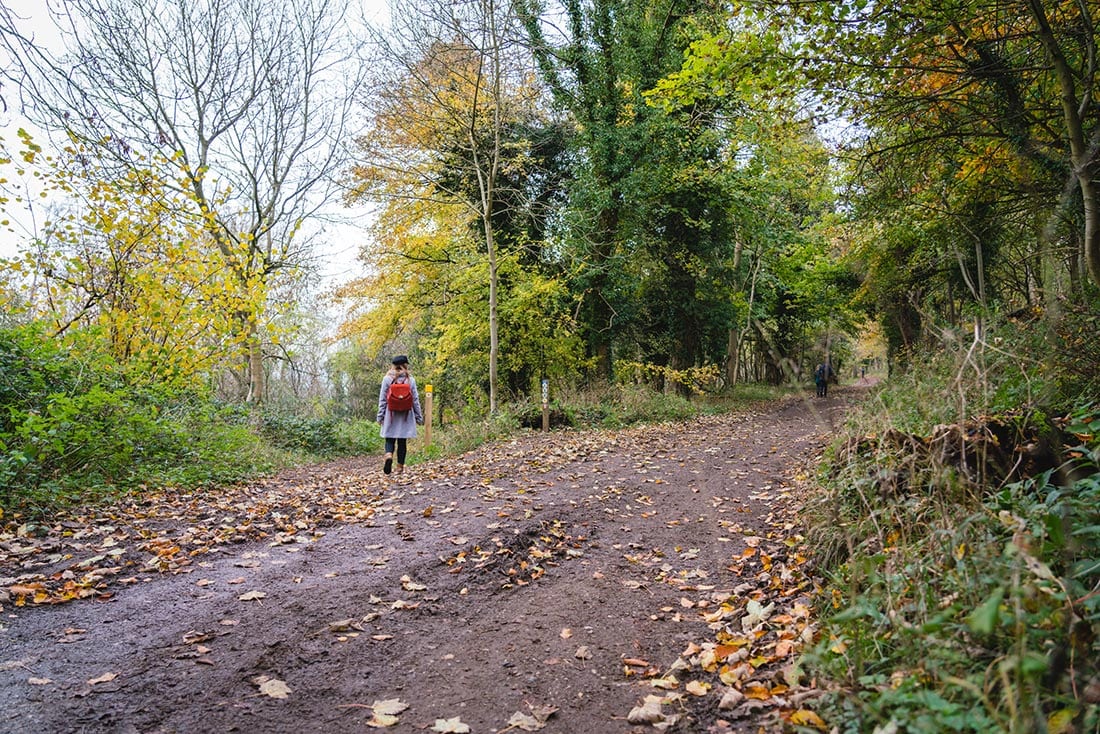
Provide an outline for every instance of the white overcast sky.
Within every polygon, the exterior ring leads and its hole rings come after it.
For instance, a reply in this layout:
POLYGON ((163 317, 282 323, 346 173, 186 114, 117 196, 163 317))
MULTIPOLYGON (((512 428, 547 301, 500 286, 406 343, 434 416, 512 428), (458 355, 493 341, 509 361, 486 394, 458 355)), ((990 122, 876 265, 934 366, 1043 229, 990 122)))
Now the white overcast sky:
MULTIPOLYGON (((322 261, 321 269, 323 280, 332 283, 342 282, 360 274, 363 268, 356 258, 361 240, 365 235, 360 227, 328 224, 326 238, 328 242, 318 254, 322 261)), ((38 45, 54 52, 60 51, 60 39, 47 10, 47 4, 56 5, 56 0, 0 0, 3 5, 24 21, 17 21, 24 32, 33 36, 38 45)), ((9 211, 8 216, 12 222, 11 228, 0 225, 0 257, 6 258, 16 256, 35 227, 29 214, 20 217, 19 211, 9 211)), ((6 112, 0 111, 0 135, 11 148, 17 144, 16 130, 23 126, 42 144, 46 136, 31 126, 19 113, 17 91, 4 89, 4 99, 10 107, 6 112)), ((361 0, 366 21, 383 24, 389 15, 387 0, 361 0)), ((32 200, 38 195, 32 180, 22 182, 25 191, 32 200)), ((36 211, 39 227, 44 214, 39 206, 36 211)), ((16 179, 9 171, 9 179, 16 179)), ((18 182, 11 180, 8 185, 18 182)), ((12 208, 17 209, 13 201, 12 208)))

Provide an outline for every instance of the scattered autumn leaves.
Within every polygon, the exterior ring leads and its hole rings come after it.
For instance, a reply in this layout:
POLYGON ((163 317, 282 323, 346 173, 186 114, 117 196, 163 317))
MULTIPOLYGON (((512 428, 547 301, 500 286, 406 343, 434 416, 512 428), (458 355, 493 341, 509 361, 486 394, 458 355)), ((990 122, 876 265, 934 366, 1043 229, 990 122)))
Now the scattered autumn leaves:
MULTIPOLYGON (((282 545, 308 543, 323 535, 322 529, 337 523, 371 522, 395 498, 375 461, 367 459, 304 469, 238 486, 186 491, 171 489, 151 490, 134 499, 60 516, 46 522, 27 521, 19 516, 5 517, 0 530, 0 611, 6 606, 50 605, 92 598, 107 599, 115 592, 114 587, 135 584, 153 574, 190 572, 197 558, 231 544, 261 541, 282 545)), ((438 486, 468 488, 490 500, 500 491, 491 484, 494 480, 563 466, 594 449, 591 435, 585 440, 568 436, 556 443, 513 441, 482 453, 484 459, 466 458, 417 466, 417 477, 438 486)), ((544 561, 559 549, 535 547, 504 569, 506 583, 525 585, 545 571, 544 561)), ((533 517, 530 501, 506 497, 489 510, 499 519, 533 517)), ((456 563, 488 555, 495 564, 500 561, 502 542, 498 537, 491 548, 471 547, 456 563)), ((426 519, 452 511, 456 508, 427 505, 421 512, 426 519)), ((393 521, 396 530, 408 540, 414 539, 401 522, 393 521)), ((613 447, 618 439, 606 432, 600 442, 613 447)), ((571 540, 557 537, 552 545, 571 540)))
POLYGON ((0 607, 64 603, 87 598, 109 598, 114 592, 112 587, 133 584, 154 574, 189 572, 197 558, 226 545, 255 540, 284 545, 307 543, 323 535, 322 527, 338 522, 356 522, 371 519, 382 495, 378 480, 353 474, 322 474, 306 482, 289 479, 263 479, 246 486, 188 492, 150 492, 142 498, 58 518, 49 523, 23 522, 17 517, 0 529, 0 607))
MULTIPOLYGON (((585 522, 572 526, 562 519, 570 508, 549 509, 539 501, 539 484, 528 482, 525 472, 558 472, 557 485, 580 490, 568 505, 589 508, 607 525, 619 524, 619 537, 630 537, 632 524, 659 524, 686 540, 702 522, 718 529, 729 551, 724 566, 712 567, 716 553, 689 544, 660 548, 647 543, 624 542, 611 545, 627 565, 610 580, 663 599, 651 612, 653 621, 698 624, 699 636, 674 660, 648 661, 634 650, 621 656, 621 676, 642 688, 636 707, 617 716, 661 732, 700 718, 715 722, 710 731, 725 732, 735 722, 770 710, 792 724, 824 730, 826 726, 806 704, 817 694, 797 666, 798 653, 815 635, 811 602, 814 591, 793 525, 782 512, 751 520, 745 517, 755 507, 777 507, 791 490, 778 478, 750 497, 730 491, 728 496, 698 497, 706 517, 663 517, 660 496, 668 485, 666 466, 677 461, 662 449, 638 452, 628 431, 561 438, 547 445, 533 438, 457 463, 440 462, 418 468, 418 482, 435 487, 453 486, 474 501, 460 508, 483 522, 484 534, 443 536, 456 550, 438 557, 446 572, 488 582, 491 587, 517 590, 531 586, 561 563, 585 557, 592 543, 585 522), (628 476, 603 476, 576 469, 580 458, 591 463, 612 455, 627 457, 628 476)), ((0 534, 0 608, 108 597, 121 585, 136 583, 156 573, 187 573, 200 565, 202 555, 229 544, 255 540, 289 548, 321 538, 325 526, 341 522, 387 522, 405 541, 416 542, 420 526, 439 527, 459 506, 428 500, 410 510, 422 523, 389 518, 402 496, 370 467, 369 473, 343 472, 268 480, 215 493, 161 494, 92 514, 76 515, 45 525, 8 523, 0 534)), ((327 629, 340 642, 367 635, 380 642, 393 636, 367 628, 382 612, 330 622, 327 629)), ((400 578, 401 598, 370 597, 370 603, 398 611, 416 609, 428 586, 407 573, 400 578)), ((410 707, 396 698, 352 705, 370 710, 369 729, 395 727, 410 707)), ((556 709, 532 706, 497 725, 497 731, 538 731, 556 709)), ((295 695, 285 681, 260 675, 250 680, 258 696, 281 700, 295 695)), ((435 732, 469 732, 470 726, 456 716, 417 726, 435 732)), ((201 643, 219 633, 194 633, 183 653, 201 663, 209 651, 201 643)), ((266 593, 243 585, 236 597, 242 603, 263 605, 266 593)), ((583 644, 573 653, 576 661, 592 661, 593 651, 583 644)), ((407 515, 419 492, 409 492, 400 513, 407 515)), ((729 476, 731 486, 748 476, 746 470, 729 476)))
MULTIPOLYGON (((367 707, 372 715, 365 723, 367 728, 380 729, 394 727, 401 723, 401 716, 411 708, 409 704, 397 698, 376 700, 367 707)), ((558 711, 555 707, 528 705, 529 713, 518 711, 514 713, 503 727, 495 730, 500 734, 510 731, 522 731, 533 732, 543 729, 551 716, 558 711)), ((418 727, 433 732, 448 734, 467 734, 472 731, 470 726, 462 721, 460 716, 449 718, 437 718, 431 727, 423 726, 418 727)), ((342 708, 363 708, 361 704, 349 704, 342 708)))
MULTIPOLYGON (((813 580, 806 574, 807 559, 797 535, 789 535, 793 524, 781 517, 771 516, 772 529, 765 538, 750 532, 740 535, 743 546, 726 570, 741 581, 725 591, 707 582, 711 574, 699 569, 676 571, 674 567, 664 563, 654 581, 673 585, 682 594, 678 607, 664 606, 659 612, 675 622, 695 620, 705 625, 710 637, 689 644, 672 664, 662 670, 639 658, 623 658, 623 675, 627 678, 642 678, 655 693, 648 693, 626 716, 631 724, 649 724, 657 731, 665 731, 677 725, 684 717, 708 707, 716 710, 715 722, 706 732, 714 734, 732 730, 732 722, 771 713, 792 724, 825 731, 828 725, 812 710, 804 705, 820 693, 806 680, 798 662, 798 652, 816 636, 811 604, 814 593, 813 580)), ((757 495, 758 500, 786 499, 787 490, 774 497, 768 494, 757 495)))

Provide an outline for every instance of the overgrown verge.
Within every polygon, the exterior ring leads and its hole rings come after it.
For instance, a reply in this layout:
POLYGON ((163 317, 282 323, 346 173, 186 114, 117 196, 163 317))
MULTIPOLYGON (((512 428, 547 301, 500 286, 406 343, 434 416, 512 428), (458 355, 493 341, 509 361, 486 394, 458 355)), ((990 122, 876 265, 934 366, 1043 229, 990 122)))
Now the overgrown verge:
POLYGON ((207 391, 137 381, 106 355, 64 346, 33 327, 0 330, 0 499, 0 518, 38 517, 68 506, 169 486, 196 487, 225 484, 252 477, 310 458, 369 451, 380 445, 375 425, 301 416, 273 410, 255 418, 246 407, 218 403, 207 391))
POLYGON ((810 509, 814 527, 810 539, 829 582, 820 639, 806 662, 830 692, 818 704, 823 719, 840 732, 1100 732, 1100 405, 1095 370, 1066 371, 1049 356, 1032 359, 1027 336, 1005 324, 994 337, 950 347, 920 371, 907 375, 872 398, 834 445, 822 478, 826 490, 810 509))

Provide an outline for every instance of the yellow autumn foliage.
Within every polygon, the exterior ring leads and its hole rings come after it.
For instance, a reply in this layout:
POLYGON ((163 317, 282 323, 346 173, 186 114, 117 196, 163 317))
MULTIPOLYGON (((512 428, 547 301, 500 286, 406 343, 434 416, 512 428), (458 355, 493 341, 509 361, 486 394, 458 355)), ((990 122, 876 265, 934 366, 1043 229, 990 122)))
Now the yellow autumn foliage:
MULTIPOLYGON (((240 252, 214 244, 207 224, 179 181, 163 181, 149 167, 116 172, 99 166, 87 150, 73 147, 63 151, 57 158, 35 155, 26 159, 56 215, 42 224, 19 258, 0 261, 0 289, 25 293, 19 302, 26 316, 47 321, 56 335, 91 326, 105 343, 100 345, 126 367, 133 380, 186 385, 200 379, 220 362, 239 352, 246 330, 241 327, 263 313, 267 291, 261 278, 243 276, 249 239, 238 237, 240 252)), ((28 136, 22 146, 33 154, 38 148, 28 136)))

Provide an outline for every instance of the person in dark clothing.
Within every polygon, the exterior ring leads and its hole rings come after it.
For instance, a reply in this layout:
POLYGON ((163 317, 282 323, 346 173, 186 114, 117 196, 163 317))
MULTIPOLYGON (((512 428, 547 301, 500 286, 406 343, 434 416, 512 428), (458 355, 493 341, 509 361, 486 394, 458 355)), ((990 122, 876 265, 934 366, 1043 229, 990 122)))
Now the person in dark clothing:
POLYGON ((831 368, 825 363, 819 363, 815 369, 814 374, 814 379, 817 397, 827 397, 828 381, 832 373, 831 368))

